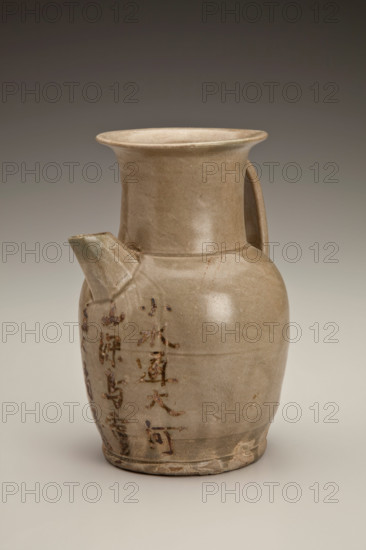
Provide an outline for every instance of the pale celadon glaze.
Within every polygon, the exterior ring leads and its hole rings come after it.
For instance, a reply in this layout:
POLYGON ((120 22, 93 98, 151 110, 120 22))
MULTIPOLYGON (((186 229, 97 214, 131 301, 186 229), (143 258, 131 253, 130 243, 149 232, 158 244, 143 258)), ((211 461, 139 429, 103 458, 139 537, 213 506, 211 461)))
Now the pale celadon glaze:
POLYGON ((105 457, 115 466, 139 472, 170 475, 212 474, 243 467, 257 460, 265 452, 267 433, 278 404, 287 355, 288 341, 283 335, 288 322, 288 301, 284 283, 276 267, 266 255, 268 239, 266 218, 260 184, 248 159, 249 148, 267 137, 265 132, 252 130, 188 128, 163 128, 107 132, 97 136, 98 141, 112 148, 119 162, 122 185, 121 223, 118 239, 109 233, 73 236, 70 242, 86 277, 81 293, 79 310, 82 358, 89 401, 93 403, 96 422, 102 437, 105 457))

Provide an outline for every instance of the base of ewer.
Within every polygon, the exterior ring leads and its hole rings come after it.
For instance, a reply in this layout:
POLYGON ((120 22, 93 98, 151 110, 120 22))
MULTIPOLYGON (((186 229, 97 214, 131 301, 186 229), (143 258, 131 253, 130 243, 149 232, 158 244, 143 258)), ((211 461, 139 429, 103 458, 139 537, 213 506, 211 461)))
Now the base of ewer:
POLYGON ((140 460, 135 459, 132 457, 122 456, 109 452, 103 444, 103 453, 108 462, 117 467, 123 469, 140 473, 156 475, 181 476, 190 475, 205 475, 218 474, 238 469, 249 465, 257 461, 264 454, 268 440, 264 438, 255 446, 248 451, 247 446, 244 450, 239 447, 233 454, 227 456, 205 460, 184 462, 163 460, 159 462, 140 460))

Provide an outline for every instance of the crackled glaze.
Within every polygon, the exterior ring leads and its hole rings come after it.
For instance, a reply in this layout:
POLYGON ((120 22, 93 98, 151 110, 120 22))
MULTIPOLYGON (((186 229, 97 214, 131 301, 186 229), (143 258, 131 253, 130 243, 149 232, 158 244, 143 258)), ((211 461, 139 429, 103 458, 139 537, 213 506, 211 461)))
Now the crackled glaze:
POLYGON ((79 311, 82 357, 88 397, 94 405, 95 419, 102 437, 104 455, 114 466, 145 473, 175 475, 211 474, 246 466, 259 458, 265 450, 267 433, 279 400, 288 344, 282 333, 288 322, 287 294, 280 273, 266 255, 267 227, 260 185, 247 158, 250 147, 266 137, 265 132, 225 129, 172 128, 108 132, 96 138, 113 148, 120 166, 122 185, 122 211, 119 239, 108 233, 72 236, 70 242, 86 276, 81 294, 79 311))

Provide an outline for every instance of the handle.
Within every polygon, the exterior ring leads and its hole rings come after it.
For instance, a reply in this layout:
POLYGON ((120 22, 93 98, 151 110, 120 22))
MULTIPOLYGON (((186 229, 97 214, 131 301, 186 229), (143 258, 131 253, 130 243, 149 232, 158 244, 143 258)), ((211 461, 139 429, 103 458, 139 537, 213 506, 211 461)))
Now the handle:
POLYGON ((244 213, 246 234, 248 243, 262 251, 266 255, 268 255, 268 230, 266 214, 261 184, 254 166, 248 161, 248 164, 245 176, 244 189, 244 213))

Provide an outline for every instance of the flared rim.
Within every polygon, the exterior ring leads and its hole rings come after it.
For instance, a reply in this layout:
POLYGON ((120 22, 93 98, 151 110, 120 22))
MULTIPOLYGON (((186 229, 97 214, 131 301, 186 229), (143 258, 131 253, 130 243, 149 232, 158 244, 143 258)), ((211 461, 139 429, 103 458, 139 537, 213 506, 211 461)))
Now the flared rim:
POLYGON ((167 127, 165 128, 148 128, 110 131, 98 134, 95 140, 105 145, 115 147, 151 149, 188 148, 225 146, 244 144, 248 142, 260 142, 267 138, 268 134, 264 131, 248 129, 219 128, 185 127, 167 127))

